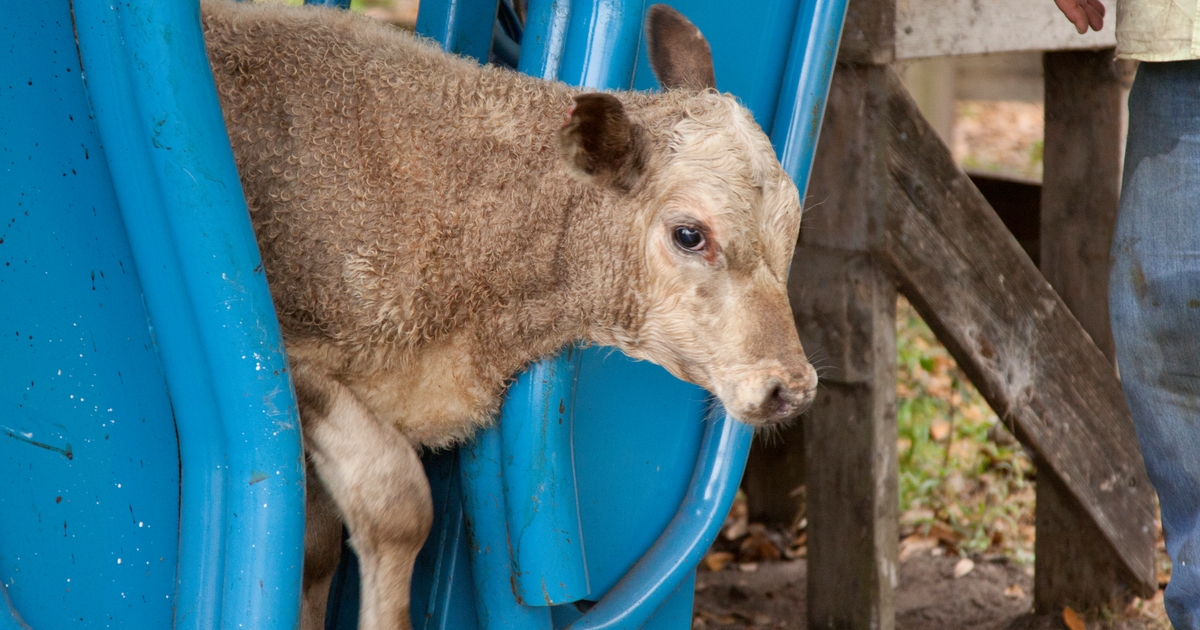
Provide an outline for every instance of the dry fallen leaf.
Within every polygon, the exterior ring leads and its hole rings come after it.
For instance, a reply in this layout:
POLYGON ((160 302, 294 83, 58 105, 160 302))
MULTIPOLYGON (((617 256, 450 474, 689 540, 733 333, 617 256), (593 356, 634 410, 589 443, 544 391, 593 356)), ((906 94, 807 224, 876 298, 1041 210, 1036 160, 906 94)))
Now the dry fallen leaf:
POLYGON ((769 538, 761 528, 756 528, 752 525, 752 532, 742 542, 739 548, 739 558, 745 561, 779 560, 782 554, 779 549, 769 538))
POLYGON ((734 554, 729 552, 711 552, 705 556, 703 561, 706 567, 709 571, 716 572, 721 570, 730 562, 734 559, 734 554))
POLYGON ((932 550, 938 545, 938 540, 933 537, 922 536, 918 534, 914 534, 904 538, 899 545, 899 554, 898 558, 900 562, 904 562, 914 555, 932 550))
POLYGON ((933 440, 940 442, 946 439, 949 434, 952 425, 947 420, 940 418, 933 420, 930 426, 930 435, 933 440))
POLYGON ((963 540, 963 535, 955 531, 945 524, 939 521, 936 521, 931 524, 928 532, 928 536, 936 538, 945 544, 952 547, 956 547, 959 542, 963 540))
POLYGON ((1018 584, 1013 584, 1007 587, 1003 593, 1007 597, 1017 599, 1024 597, 1025 593, 1024 589, 1018 584))
POLYGON ((1069 606, 1063 608, 1063 614, 1062 612, 1064 622, 1069 630, 1086 630, 1086 625, 1077 613, 1069 606))
POLYGON ((954 578, 957 579, 963 577, 972 572, 975 567, 975 563, 969 558, 961 558, 956 564, 953 571, 954 578))

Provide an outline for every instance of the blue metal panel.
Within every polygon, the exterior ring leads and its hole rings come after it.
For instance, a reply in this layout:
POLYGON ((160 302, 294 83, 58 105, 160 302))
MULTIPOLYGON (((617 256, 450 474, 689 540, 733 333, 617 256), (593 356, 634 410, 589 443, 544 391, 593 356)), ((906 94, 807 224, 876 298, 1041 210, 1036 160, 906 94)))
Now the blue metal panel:
POLYGON ((570 0, 530 0, 517 71, 546 80, 554 80, 558 77, 565 46, 571 6, 570 0))
POLYGON ((440 42, 444 51, 473 58, 483 63, 487 62, 492 41, 497 9, 497 0, 422 0, 416 26, 416 33, 440 42))
POLYGON ((536 362, 509 389, 497 424, 501 436, 502 474, 509 547, 512 559, 512 590, 520 603, 530 606, 550 606, 585 599, 589 594, 588 573, 576 494, 576 481, 572 435, 576 382, 581 354, 577 348, 569 348, 552 359, 536 362))
MULTIPOLYGON (((171 404, 147 320, 138 274, 124 232, 98 132, 91 118, 75 44, 69 4, 60 2, 24 2, 5 7, 0 23, 0 147, 0 377, 0 576, 16 609, 34 628, 166 628, 171 627, 178 525, 178 454, 171 404)), ((16 623, 0 601, 0 628, 16 623)))
POLYGON ((779 118, 770 135, 782 165, 799 188, 802 201, 804 199, 810 174, 847 8, 848 0, 809 0, 802 3, 797 18, 784 79, 785 90, 781 93, 778 108, 779 118))
POLYGON ((686 498, 656 543, 618 583, 586 614, 569 628, 642 628, 681 584, 694 576, 695 568, 714 540, 731 506, 743 472, 753 435, 753 428, 734 420, 718 408, 710 420, 686 498))
POLYGON ((299 428, 282 343, 221 115, 199 25, 198 1, 159 3, 148 0, 131 0, 117 5, 93 0, 74 4, 76 28, 93 110, 99 127, 172 395, 180 443, 181 472, 180 543, 175 627, 293 628, 298 622, 302 556, 304 471, 299 428))
MULTIPOLYGON (((784 68, 788 58, 784 53, 791 42, 798 8, 801 3, 796 0, 757 0, 738 3, 736 10, 730 10, 729 5, 708 0, 673 0, 668 3, 686 16, 699 28, 710 43, 718 89, 737 95, 765 130, 771 129, 781 88, 784 68)), ((649 64, 645 41, 640 44, 634 88, 641 90, 657 89, 658 85, 649 64)))
POLYGON ((558 78, 569 84, 598 89, 629 89, 632 84, 633 69, 635 64, 645 4, 644 0, 573 0, 569 15, 566 40, 567 48, 562 58, 558 78))
POLYGON ((711 398, 703 389, 676 379, 654 364, 635 361, 608 348, 585 349, 575 401, 575 436, 578 488, 585 540, 589 549, 596 550, 588 559, 594 601, 608 592, 661 535, 685 497, 688 481, 696 467, 711 398))
POLYGON ((460 449, 463 486, 463 510, 467 520, 467 542, 474 587, 475 605, 479 630, 549 630, 551 626, 550 610, 545 607, 522 606, 515 598, 511 578, 512 574, 501 468, 501 439, 498 429, 480 432, 471 444, 460 449))

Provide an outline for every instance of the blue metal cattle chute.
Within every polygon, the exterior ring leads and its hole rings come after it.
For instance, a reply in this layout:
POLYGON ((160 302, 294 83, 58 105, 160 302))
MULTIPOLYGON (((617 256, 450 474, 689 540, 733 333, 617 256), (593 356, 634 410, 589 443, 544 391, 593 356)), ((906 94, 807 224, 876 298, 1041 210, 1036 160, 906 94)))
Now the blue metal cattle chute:
POLYGON ((0 356, 0 578, 10 603, 0 626, 111 628, 294 628, 298 620, 302 554, 304 471, 297 415, 280 336, 204 49, 197 2, 15 2, 0 18, 0 174, 0 260, 0 321, 5 331, 0 356))
MULTIPOLYGON (((532 365, 511 387, 498 424, 458 451, 426 458, 437 510, 434 528, 418 562, 412 596, 413 626, 427 630, 607 628, 690 628, 695 567, 713 540, 733 499, 748 454, 752 431, 724 414, 702 390, 675 379, 657 366, 635 362, 608 348, 568 349, 558 356, 532 365)), ((671 1, 704 32, 712 47, 719 89, 737 94, 770 134, 781 161, 804 194, 846 10, 846 1, 751 0, 730 11, 723 3, 671 1)), ((657 89, 642 41, 642 22, 648 3, 637 0, 593 2, 531 1, 516 69, 531 75, 597 89, 657 89)), ((492 34, 493 2, 424 0, 417 31, 441 42, 446 50, 488 60, 481 42, 492 34)), ((344 575, 354 561, 348 557, 331 605, 328 628, 351 628, 356 617, 353 579, 344 575)))
MULTIPOLYGON (((304 464, 287 365, 207 63, 196 2, 76 1, 14 4, 0 20, 0 152, 0 427, 0 629, 76 627, 291 629, 297 626, 302 559, 304 464)), ((690 627, 693 569, 715 535, 740 479, 752 431, 726 417, 701 390, 607 349, 571 348, 530 368, 511 389, 499 424, 463 449, 426 458, 437 510, 433 532, 419 560, 412 596, 415 627, 426 628, 690 627)), ((673 4, 701 28, 712 44, 719 87, 739 95, 770 135, 786 168, 800 185, 806 182, 846 0, 746 0, 732 12, 722 3, 682 0, 673 4)), ((458 54, 513 59, 523 72, 595 88, 654 88, 640 35, 646 3, 639 0, 531 0, 524 32, 501 47, 493 1, 424 0, 418 28, 458 54)), ((355 574, 350 563, 339 577, 330 627, 353 627, 355 574)))

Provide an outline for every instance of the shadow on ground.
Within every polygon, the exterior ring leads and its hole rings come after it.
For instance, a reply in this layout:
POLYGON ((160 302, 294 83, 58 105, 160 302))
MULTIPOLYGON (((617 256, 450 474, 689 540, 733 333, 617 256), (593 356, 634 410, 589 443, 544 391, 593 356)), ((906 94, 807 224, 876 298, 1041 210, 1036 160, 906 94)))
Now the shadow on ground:
MULTIPOLYGON (((972 570, 960 578, 953 577, 959 558, 918 554, 901 564, 896 600, 896 630, 1055 630, 1067 628, 1060 615, 1032 616, 1032 577, 1026 569, 999 557, 993 561, 977 560, 972 570)), ((770 628, 803 629, 807 615, 805 602, 806 562, 802 560, 759 563, 753 571, 744 571, 735 564, 716 572, 700 569, 697 579, 693 629, 720 630, 727 628, 770 628)), ((1093 630, 1149 630, 1154 627, 1139 618, 1104 622, 1089 622, 1086 627, 1093 630)))

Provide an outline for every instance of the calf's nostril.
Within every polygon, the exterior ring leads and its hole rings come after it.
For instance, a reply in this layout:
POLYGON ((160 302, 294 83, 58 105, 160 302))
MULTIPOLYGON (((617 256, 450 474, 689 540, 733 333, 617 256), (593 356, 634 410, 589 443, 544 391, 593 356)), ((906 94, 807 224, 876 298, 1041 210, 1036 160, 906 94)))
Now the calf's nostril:
POLYGON ((782 407, 788 404, 788 398, 787 393, 784 387, 781 383, 776 383, 771 389, 767 399, 778 407, 782 407))

